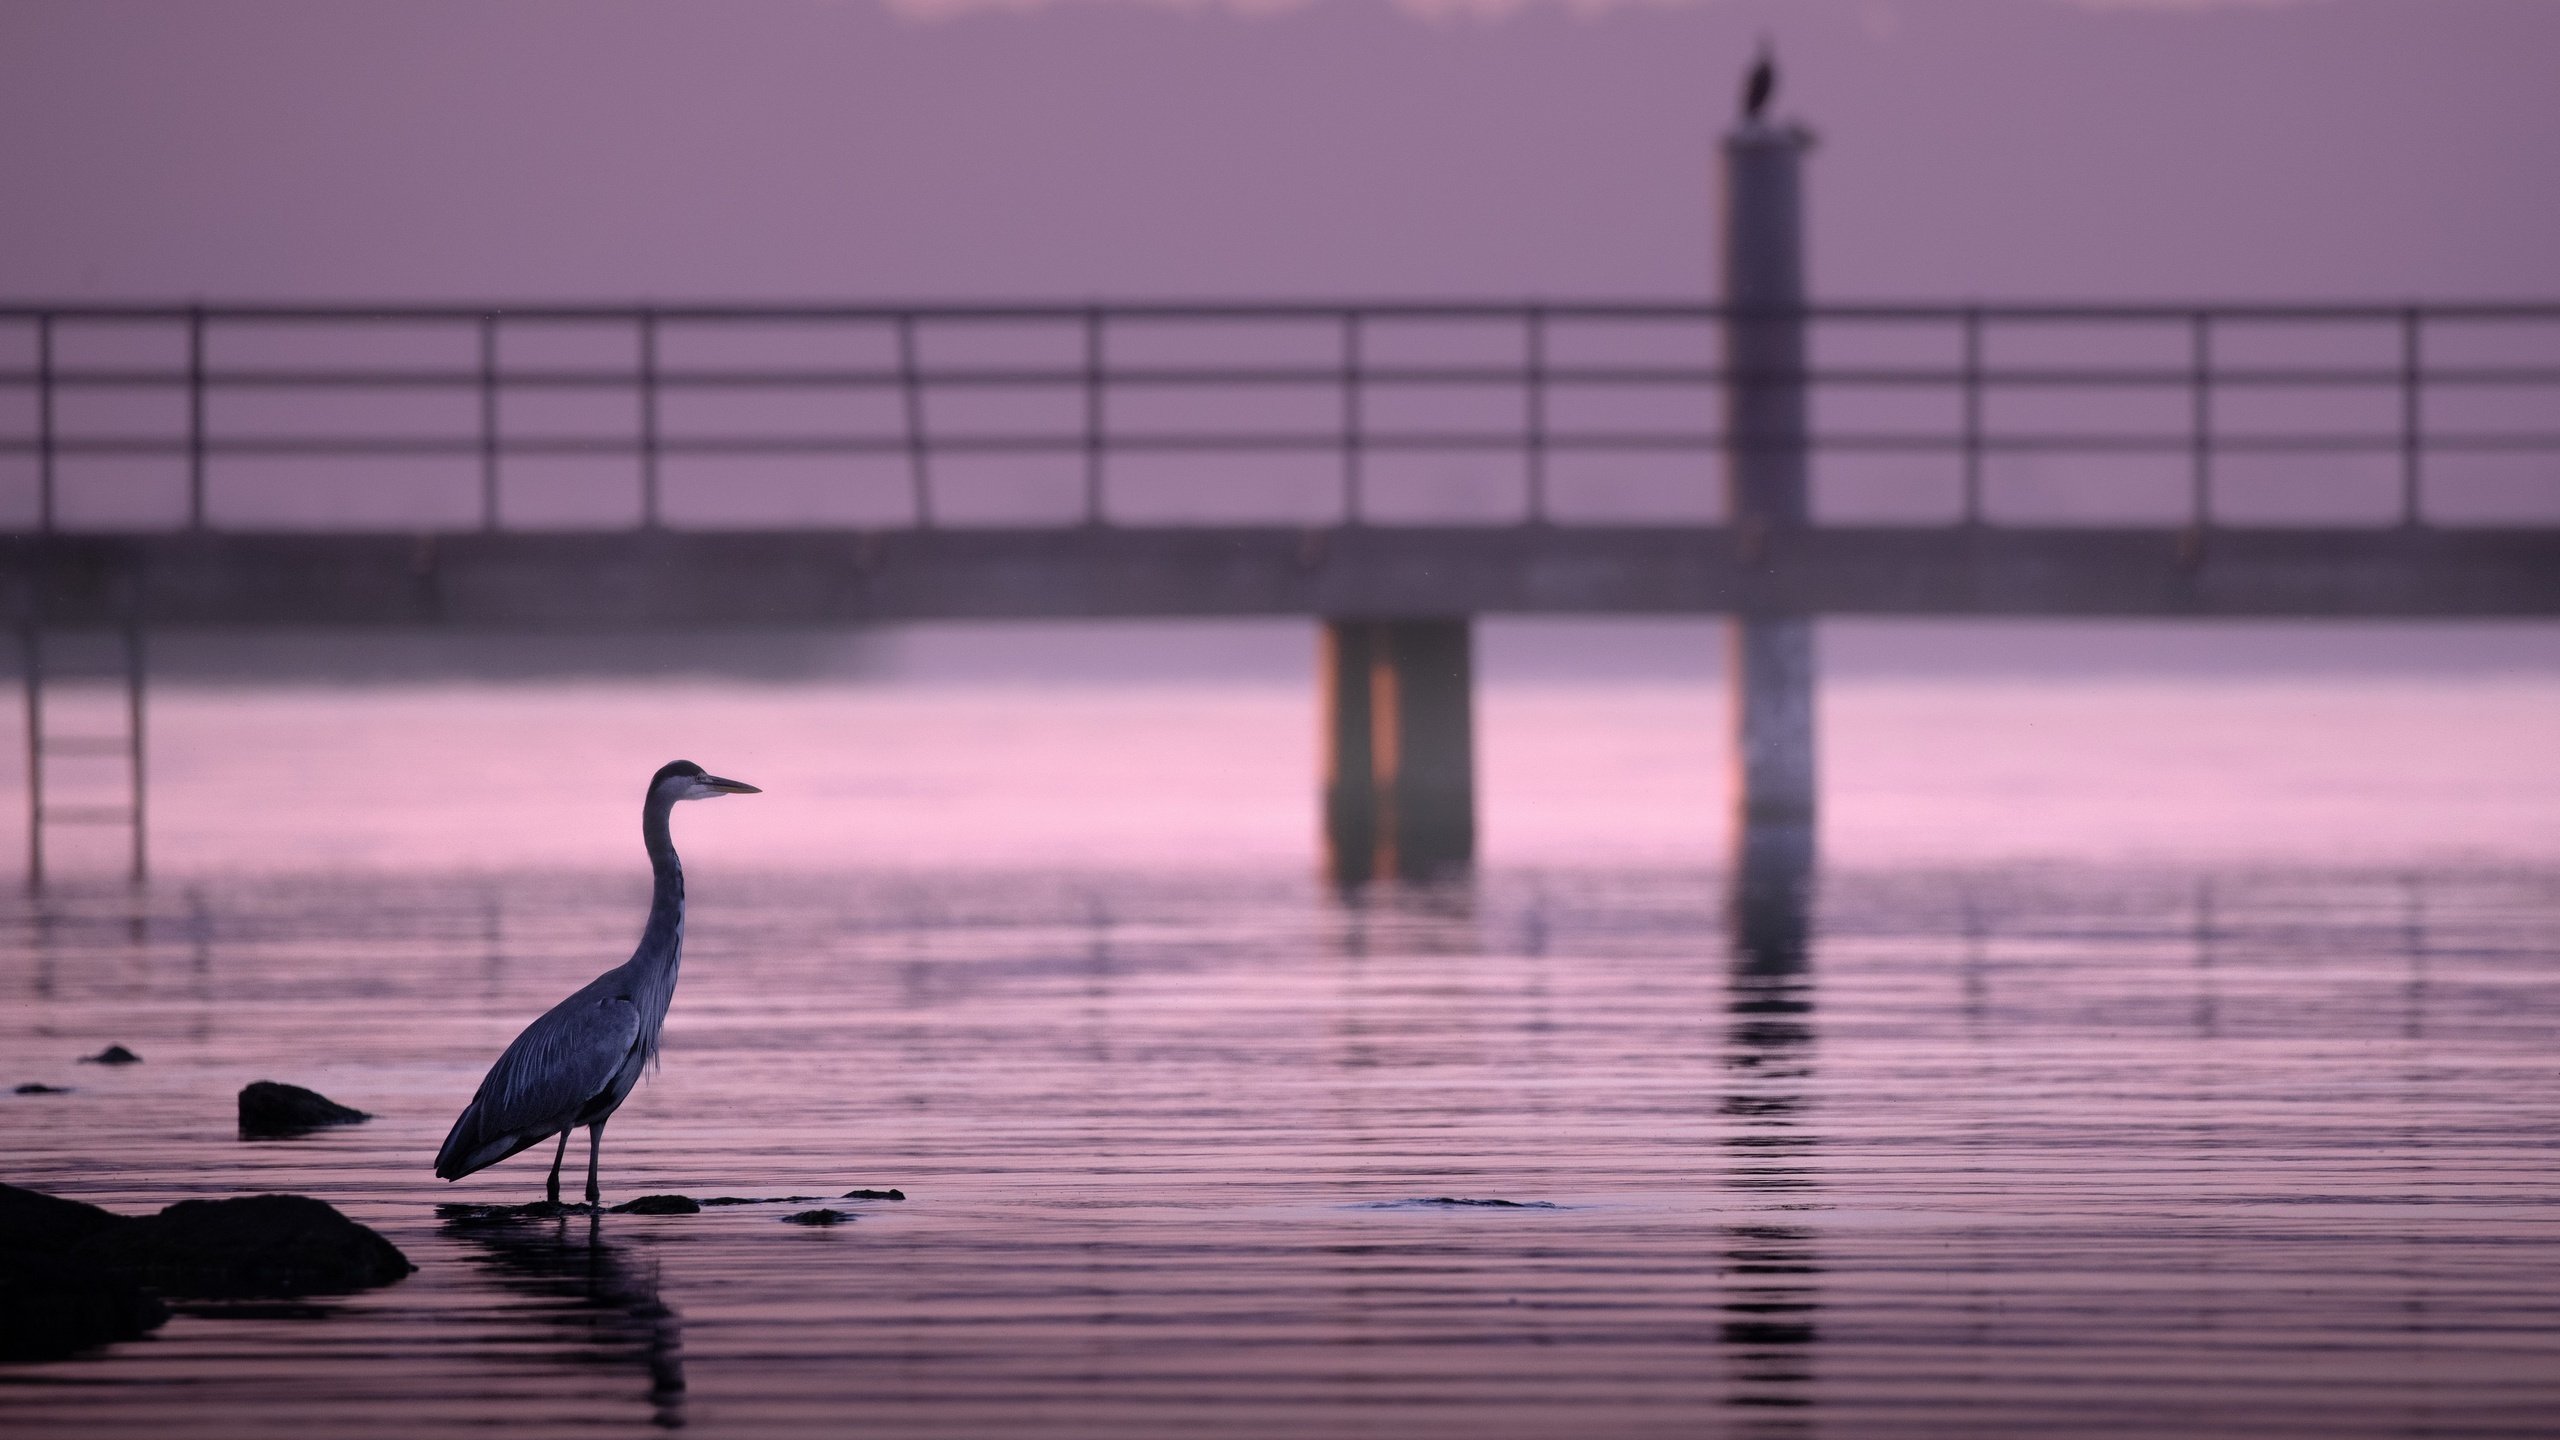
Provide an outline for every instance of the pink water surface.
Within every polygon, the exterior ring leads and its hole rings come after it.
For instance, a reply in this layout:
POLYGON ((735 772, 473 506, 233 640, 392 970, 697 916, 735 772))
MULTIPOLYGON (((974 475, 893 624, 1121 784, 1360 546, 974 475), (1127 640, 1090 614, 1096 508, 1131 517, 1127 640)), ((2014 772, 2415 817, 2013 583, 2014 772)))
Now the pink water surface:
MULTIPOLYGON (((1314 685, 1262 681, 785 683, 657 679, 546 684, 228 687, 164 684, 152 694, 152 854, 164 875, 321 870, 616 868, 633 863, 636 781, 678 755, 764 786, 763 798, 689 815, 688 860, 711 868, 1313 868, 1318 847, 1319 721, 1314 685)), ((1821 695, 1824 855, 1860 868, 2051 860, 2358 862, 2560 858, 2560 679, 2536 675, 1921 677, 1872 674, 1829 682, 1821 695)), ((1480 810, 1486 860, 1499 866, 1721 865, 1727 855, 1731 793, 1725 691, 1704 679, 1488 683, 1480 695, 1480 810)), ((85 859, 97 871, 116 864, 115 837, 92 836, 85 859)), ((15 863, 13 830, 0 837, 0 867, 15 863)), ((77 782, 112 793, 112 769, 77 782)), ((11 775, 0 806, 21 804, 11 775)))

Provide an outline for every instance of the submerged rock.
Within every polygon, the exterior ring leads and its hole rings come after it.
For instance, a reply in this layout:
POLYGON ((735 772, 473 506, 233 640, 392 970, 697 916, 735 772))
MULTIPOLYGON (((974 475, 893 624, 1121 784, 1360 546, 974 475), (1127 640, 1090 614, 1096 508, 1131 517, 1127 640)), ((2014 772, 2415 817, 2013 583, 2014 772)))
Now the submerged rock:
POLYGON ((846 1192, 838 1198, 849 1200, 880 1200, 903 1201, 907 1198, 902 1190, 895 1188, 882 1189, 866 1188, 857 1188, 846 1192))
POLYGON ((700 1203, 707 1207, 719 1207, 764 1204, 780 1204, 784 1203, 807 1204, 815 1203, 825 1197, 810 1196, 759 1197, 720 1196, 703 1199, 700 1203))
POLYGON ((294 1085, 262 1080, 246 1086, 238 1095, 238 1125, 242 1138, 278 1138, 303 1134, 322 1127, 359 1123, 372 1118, 368 1113, 333 1102, 314 1091, 294 1085))
POLYGON ((21 1095, 51 1095, 71 1093, 71 1087, 49 1085, 41 1082, 27 1082, 14 1087, 14 1093, 21 1095))
POLYGON ((697 1214, 703 1209, 702 1204, 687 1196, 672 1194, 660 1194, 640 1197, 611 1207, 611 1213, 649 1215, 697 1214))
POLYGON ((852 1221, 858 1218, 848 1212, 827 1208, 821 1208, 799 1212, 784 1218, 784 1223, 818 1227, 832 1226, 852 1221))
POLYGON ((81 1058, 81 1063, 93 1063, 107 1065, 127 1065, 141 1062, 140 1056, 121 1044, 111 1044, 99 1053, 81 1058))

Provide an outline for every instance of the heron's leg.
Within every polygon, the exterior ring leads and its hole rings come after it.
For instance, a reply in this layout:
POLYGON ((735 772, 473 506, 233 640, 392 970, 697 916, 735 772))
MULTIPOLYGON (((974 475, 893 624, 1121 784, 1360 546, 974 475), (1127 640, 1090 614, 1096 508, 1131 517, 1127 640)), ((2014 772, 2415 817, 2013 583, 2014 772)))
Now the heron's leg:
POLYGON ((587 1203, 591 1206, 600 1206, 600 1194, 598 1177, 601 1135, 605 1122, 600 1120, 589 1126, 590 1140, 590 1161, 586 1192, 587 1203))
POLYGON ((569 1128, 564 1128, 560 1133, 560 1142, 555 1151, 555 1158, 547 1183, 547 1196, 548 1202, 555 1205, 559 1203, 559 1181, 560 1171, 569 1137, 569 1128))

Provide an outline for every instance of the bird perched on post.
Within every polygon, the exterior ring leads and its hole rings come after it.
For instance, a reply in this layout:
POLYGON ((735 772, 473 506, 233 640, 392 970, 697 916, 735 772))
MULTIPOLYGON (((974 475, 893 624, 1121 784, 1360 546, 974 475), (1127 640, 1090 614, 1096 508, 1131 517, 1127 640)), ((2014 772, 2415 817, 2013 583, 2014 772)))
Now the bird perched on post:
POLYGON ((1745 123, 1755 123, 1760 120, 1773 95, 1777 79, 1773 44, 1764 37, 1754 63, 1747 74, 1742 98, 1741 115, 1745 123))
POLYGON ((641 830, 654 873, 653 903, 633 957, 600 975, 526 1027, 499 1057, 453 1126, 438 1155, 434 1173, 449 1181, 476 1172, 556 1134, 560 1138, 546 1189, 550 1202, 559 1201, 559 1173, 571 1130, 584 1125, 591 1137, 586 1202, 599 1204, 600 1132, 656 1055, 661 1027, 676 983, 683 932, 684 891, 680 864, 669 837, 669 813, 678 801, 760 792, 753 786, 707 774, 693 762, 678 760, 655 772, 644 798, 641 830))

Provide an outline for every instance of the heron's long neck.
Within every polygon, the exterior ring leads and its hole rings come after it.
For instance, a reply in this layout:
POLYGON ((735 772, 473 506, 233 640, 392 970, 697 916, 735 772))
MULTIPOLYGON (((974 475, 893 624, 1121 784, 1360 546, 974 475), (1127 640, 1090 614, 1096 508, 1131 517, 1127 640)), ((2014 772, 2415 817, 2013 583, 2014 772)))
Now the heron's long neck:
POLYGON ((644 932, 633 963, 649 972, 671 991, 682 935, 684 888, 680 864, 670 839, 669 822, 673 801, 653 794, 645 803, 643 821, 644 843, 653 868, 653 897, 644 932))

